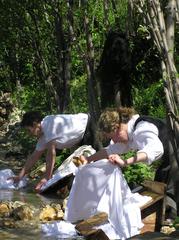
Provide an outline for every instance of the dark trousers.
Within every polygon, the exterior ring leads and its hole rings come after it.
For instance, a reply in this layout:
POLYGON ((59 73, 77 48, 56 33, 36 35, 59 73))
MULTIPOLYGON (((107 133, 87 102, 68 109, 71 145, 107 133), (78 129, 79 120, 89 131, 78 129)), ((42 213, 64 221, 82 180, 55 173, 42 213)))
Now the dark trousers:
POLYGON ((85 132, 82 140, 80 144, 81 145, 92 145, 90 146, 94 147, 94 135, 92 127, 92 121, 91 116, 88 112, 88 120, 85 132))

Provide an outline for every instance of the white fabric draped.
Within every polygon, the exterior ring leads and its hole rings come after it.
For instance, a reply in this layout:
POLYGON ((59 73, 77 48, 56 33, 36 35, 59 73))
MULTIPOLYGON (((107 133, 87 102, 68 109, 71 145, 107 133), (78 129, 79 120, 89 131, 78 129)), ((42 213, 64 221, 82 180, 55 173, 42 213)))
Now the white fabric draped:
POLYGON ((115 165, 111 164, 108 160, 104 159, 93 163, 88 164, 84 166, 80 167, 75 177, 65 212, 65 220, 73 223, 83 219, 87 219, 87 218, 100 212, 106 212, 108 215, 109 222, 99 227, 103 229, 110 239, 118 238, 119 239, 125 239, 130 237, 139 233, 140 230, 143 225, 141 220, 140 207, 152 198, 142 196, 138 194, 133 194, 130 190, 125 179, 124 178, 120 168, 115 165))
POLYGON ((48 236, 54 236, 59 237, 56 239, 65 239, 70 237, 75 238, 73 237, 77 237, 77 233, 75 229, 75 225, 72 224, 64 221, 55 221, 57 222, 50 223, 46 223, 41 225, 41 229, 43 233, 44 233, 48 236))
POLYGON ((15 176, 15 175, 11 169, 2 169, 4 170, 0 170, 0 189, 19 189, 25 187, 27 184, 27 178, 25 177, 16 184, 13 180, 9 180, 8 178, 15 176))

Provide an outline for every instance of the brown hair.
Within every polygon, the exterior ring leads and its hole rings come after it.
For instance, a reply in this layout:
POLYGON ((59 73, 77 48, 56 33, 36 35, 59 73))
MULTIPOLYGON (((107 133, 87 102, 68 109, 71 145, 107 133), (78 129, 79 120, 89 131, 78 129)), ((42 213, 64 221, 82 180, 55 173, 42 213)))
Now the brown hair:
POLYGON ((98 134, 100 138, 103 137, 104 133, 109 133, 113 132, 118 128, 121 123, 127 123, 135 113, 135 110, 132 108, 123 107, 116 109, 112 108, 108 108, 103 111, 100 116, 98 123, 98 134))

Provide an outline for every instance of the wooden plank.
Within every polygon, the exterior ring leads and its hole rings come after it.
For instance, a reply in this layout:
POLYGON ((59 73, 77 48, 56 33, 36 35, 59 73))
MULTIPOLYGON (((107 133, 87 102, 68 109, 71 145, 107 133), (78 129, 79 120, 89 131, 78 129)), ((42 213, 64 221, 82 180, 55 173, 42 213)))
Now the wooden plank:
POLYGON ((173 240, 177 238, 173 238, 163 233, 155 232, 148 232, 134 236, 130 238, 127 239, 130 240, 128 239, 132 240, 173 240))
POLYGON ((150 201, 143 206, 141 208, 141 215, 144 225, 141 232, 145 232, 146 230, 150 229, 150 231, 160 231, 161 226, 164 219, 164 208, 165 194, 164 196, 165 190, 165 184, 161 184, 157 182, 156 186, 155 183, 156 182, 148 182, 145 186, 145 188, 148 190, 143 190, 143 192, 139 193, 145 196, 149 196, 152 197, 151 201, 150 201), (150 216, 153 215, 153 222, 151 222, 150 226, 148 225, 147 227, 145 224, 145 219, 147 222, 147 217, 149 220, 149 216, 150 216), (152 191, 150 190, 148 189, 152 189, 152 191))
POLYGON ((164 198, 164 195, 160 195, 150 191, 144 191, 140 194, 146 196, 149 196, 153 198, 147 203, 143 206, 142 205, 141 210, 145 209, 149 207, 159 201, 164 198))
POLYGON ((141 184, 144 186, 144 187, 153 192, 156 193, 163 195, 165 194, 166 190, 166 184, 161 182, 146 180, 141 184))

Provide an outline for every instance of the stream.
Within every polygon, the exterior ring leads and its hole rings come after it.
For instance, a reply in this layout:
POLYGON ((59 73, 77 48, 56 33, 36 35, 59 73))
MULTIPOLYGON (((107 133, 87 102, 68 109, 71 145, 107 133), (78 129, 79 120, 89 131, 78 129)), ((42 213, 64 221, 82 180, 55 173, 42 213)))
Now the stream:
MULTIPOLYGON (((40 206, 45 205, 52 203, 58 203, 58 199, 56 196, 52 196, 48 195, 48 196, 37 194, 32 192, 28 192, 24 190, 4 190, 0 189, 0 202, 3 201, 14 201, 12 202, 18 201, 30 204, 34 206, 35 208, 39 208, 40 206)), ((11 240, 15 239, 36 240, 46 240, 50 239, 51 240, 61 239, 63 238, 58 238, 58 236, 45 236, 45 235, 38 226, 37 224, 37 228, 34 223, 32 224, 30 220, 27 227, 27 223, 24 227, 20 228, 5 228, 0 227, 0 240, 11 240)), ((84 238, 79 236, 78 238, 74 238, 79 240, 84 238)), ((73 238, 68 238, 68 240, 75 239, 73 238)))

